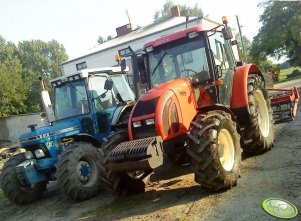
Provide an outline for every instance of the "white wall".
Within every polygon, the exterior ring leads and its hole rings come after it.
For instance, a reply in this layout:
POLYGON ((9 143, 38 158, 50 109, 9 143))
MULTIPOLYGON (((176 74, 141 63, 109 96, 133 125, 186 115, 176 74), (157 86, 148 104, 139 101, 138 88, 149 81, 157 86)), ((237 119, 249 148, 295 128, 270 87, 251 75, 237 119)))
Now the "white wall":
POLYGON ((0 117, 0 141, 7 141, 11 143, 14 143, 19 141, 19 136, 23 133, 30 131, 30 129, 26 127, 31 124, 36 124, 39 126, 46 125, 48 124, 47 119, 48 118, 41 117, 40 113, 34 113, 32 114, 16 115, 5 117, 0 117))

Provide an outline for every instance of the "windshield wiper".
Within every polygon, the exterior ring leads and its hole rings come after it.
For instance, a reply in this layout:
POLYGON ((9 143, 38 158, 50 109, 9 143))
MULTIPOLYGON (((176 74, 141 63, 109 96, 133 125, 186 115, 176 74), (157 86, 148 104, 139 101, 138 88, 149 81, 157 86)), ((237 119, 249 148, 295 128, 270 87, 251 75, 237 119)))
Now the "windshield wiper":
POLYGON ((161 58, 159 60, 156 66, 151 74, 152 75, 153 75, 161 63, 162 63, 163 59, 167 54, 167 52, 165 51, 161 58))

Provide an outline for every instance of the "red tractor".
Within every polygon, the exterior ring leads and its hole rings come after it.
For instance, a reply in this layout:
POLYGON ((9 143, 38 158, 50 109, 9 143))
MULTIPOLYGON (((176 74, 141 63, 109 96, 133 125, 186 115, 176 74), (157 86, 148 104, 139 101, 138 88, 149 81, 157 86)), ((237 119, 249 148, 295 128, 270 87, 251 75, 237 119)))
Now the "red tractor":
POLYGON ((238 66, 235 60, 232 49, 232 34, 225 18, 222 25, 216 27, 203 25, 198 25, 157 39, 146 44, 144 57, 146 69, 147 88, 151 89, 138 100, 131 113, 127 131, 119 131, 109 136, 101 149, 101 180, 115 190, 124 191, 130 188, 136 191, 144 189, 143 179, 163 164, 165 157, 176 164, 190 163, 195 176, 195 181, 207 188, 217 191, 223 189, 228 189, 236 185, 240 172, 242 150, 249 154, 255 154, 267 151, 272 148, 274 140, 274 125, 270 101, 266 90, 263 76, 259 68, 253 64, 249 64, 238 66))

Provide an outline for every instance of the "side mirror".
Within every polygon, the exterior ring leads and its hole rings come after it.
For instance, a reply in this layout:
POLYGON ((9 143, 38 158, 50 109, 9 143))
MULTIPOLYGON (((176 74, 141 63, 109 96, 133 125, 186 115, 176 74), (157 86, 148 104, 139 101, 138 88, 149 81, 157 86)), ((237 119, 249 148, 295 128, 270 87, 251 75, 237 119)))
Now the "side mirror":
POLYGON ((125 59, 122 59, 120 62, 121 71, 123 72, 126 68, 126 63, 125 59))
POLYGON ((216 75, 217 79, 221 78, 223 74, 222 71, 222 69, 220 65, 216 65, 216 75))
POLYGON ((204 84, 210 80, 209 74, 208 71, 202 71, 199 73, 195 74, 192 78, 192 83, 193 87, 196 87, 200 85, 204 84))
POLYGON ((232 31, 230 27, 224 27, 222 30, 223 36, 225 40, 229 40, 233 38, 233 36, 232 31))
POLYGON ((104 89, 108 91, 108 90, 112 90, 113 86, 113 81, 111 79, 107 79, 105 82, 104 89))

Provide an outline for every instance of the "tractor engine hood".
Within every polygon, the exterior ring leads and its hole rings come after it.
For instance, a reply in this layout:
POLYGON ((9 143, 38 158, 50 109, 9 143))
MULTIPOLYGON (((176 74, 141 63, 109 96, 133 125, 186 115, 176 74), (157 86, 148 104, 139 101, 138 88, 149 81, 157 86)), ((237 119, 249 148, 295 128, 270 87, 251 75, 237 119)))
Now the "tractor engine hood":
POLYGON ((70 120, 66 121, 58 122, 53 125, 49 125, 35 128, 34 130, 20 135, 19 139, 22 146, 26 146, 39 143, 44 143, 44 142, 56 139, 63 137, 70 136, 76 134, 80 132, 80 120, 78 119, 73 119, 75 120, 70 120))
POLYGON ((190 79, 182 78, 169 81, 152 89, 139 99, 132 111, 128 127, 129 131, 129 136, 131 140, 144 138, 152 136, 161 136, 163 141, 168 140, 181 134, 186 133, 192 119, 196 113, 196 101, 190 79))

